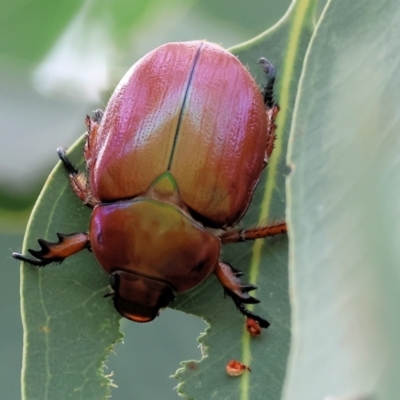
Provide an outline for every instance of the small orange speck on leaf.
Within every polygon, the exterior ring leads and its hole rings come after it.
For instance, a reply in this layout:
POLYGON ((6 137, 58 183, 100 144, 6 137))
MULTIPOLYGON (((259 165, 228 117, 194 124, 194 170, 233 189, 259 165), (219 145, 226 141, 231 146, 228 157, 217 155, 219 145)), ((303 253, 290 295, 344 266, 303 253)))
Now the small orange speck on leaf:
POLYGON ((244 372, 247 370, 251 372, 251 371, 250 367, 247 366, 236 360, 230 360, 226 366, 226 371, 228 375, 233 376, 240 376, 244 372))
POLYGON ((261 333, 261 328, 258 322, 255 320, 251 318, 247 318, 246 321, 246 330, 253 336, 259 336, 261 333))

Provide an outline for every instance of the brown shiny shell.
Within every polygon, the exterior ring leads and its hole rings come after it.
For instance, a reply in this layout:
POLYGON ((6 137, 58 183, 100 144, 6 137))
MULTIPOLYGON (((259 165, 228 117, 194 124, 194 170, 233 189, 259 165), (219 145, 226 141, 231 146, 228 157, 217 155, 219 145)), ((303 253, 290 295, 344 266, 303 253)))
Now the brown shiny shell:
POLYGON ((247 208, 263 167, 267 142, 268 122, 262 97, 256 84, 247 70, 236 57, 217 45, 200 41, 167 44, 156 49, 141 59, 128 71, 115 90, 108 104, 98 130, 89 140, 90 154, 90 184, 93 195, 102 202, 133 198, 145 192, 154 179, 166 171, 170 171, 177 183, 181 199, 197 217, 213 226, 233 225, 241 218, 247 208))
POLYGON ((186 292, 199 284, 209 276, 218 262, 220 251, 220 243, 218 238, 207 232, 182 213, 178 207, 148 199, 142 200, 130 200, 97 206, 92 215, 90 227, 90 241, 94 255, 104 271, 110 274, 116 271, 123 271, 136 274, 164 282, 171 286, 176 293, 186 292))

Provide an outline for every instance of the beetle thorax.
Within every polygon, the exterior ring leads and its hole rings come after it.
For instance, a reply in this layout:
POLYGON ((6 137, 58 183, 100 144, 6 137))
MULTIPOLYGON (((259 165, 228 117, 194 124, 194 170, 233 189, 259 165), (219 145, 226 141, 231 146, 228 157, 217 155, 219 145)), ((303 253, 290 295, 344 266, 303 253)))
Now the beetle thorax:
MULTIPOLYGON (((220 242, 218 238, 208 232, 172 201, 174 197, 169 189, 176 190, 164 180, 160 179, 151 188, 152 197, 146 196, 134 199, 99 205, 94 209, 90 227, 90 239, 93 252, 100 265, 107 273, 114 274, 118 273, 121 283, 125 289, 125 296, 130 297, 128 279, 134 281, 133 276, 143 278, 144 288, 140 289, 146 292, 149 281, 159 282, 166 285, 176 293, 181 293, 191 289, 201 283, 213 270, 218 262, 220 250, 220 242), (163 192, 168 202, 161 200, 163 192), (159 196, 158 200, 151 198, 159 196), (156 185, 160 187, 159 192, 156 185)), ((140 301, 134 293, 136 289, 132 286, 132 301, 136 302, 140 301)), ((164 292, 164 287, 159 287, 160 295, 164 292)))

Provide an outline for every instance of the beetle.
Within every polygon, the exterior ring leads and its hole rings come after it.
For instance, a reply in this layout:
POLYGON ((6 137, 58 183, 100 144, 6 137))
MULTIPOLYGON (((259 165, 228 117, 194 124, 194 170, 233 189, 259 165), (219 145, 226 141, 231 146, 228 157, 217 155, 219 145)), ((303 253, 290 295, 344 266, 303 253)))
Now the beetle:
POLYGON ((248 208, 255 188, 272 152, 275 136, 275 118, 280 108, 272 97, 276 70, 264 57, 259 60, 267 76, 267 83, 261 92, 251 75, 236 57, 218 45, 203 41, 167 43, 157 48, 135 63, 118 84, 104 111, 96 110, 93 117, 86 116, 87 133, 84 154, 87 169, 86 173, 77 170, 70 162, 63 148, 57 149, 58 155, 68 173, 72 189, 81 201, 93 210, 88 231, 69 234, 58 233, 58 243, 39 239, 40 250, 28 250, 32 257, 13 252, 13 257, 39 267, 58 262, 84 249, 90 249, 102 269, 110 275, 111 294, 116 310, 124 317, 137 322, 149 322, 179 294, 198 286, 213 272, 241 313, 267 328, 270 322, 246 309, 244 305, 260 302, 247 293, 257 287, 240 281, 242 273, 220 259, 221 245, 267 237, 286 232, 285 222, 244 230, 236 227, 248 208))

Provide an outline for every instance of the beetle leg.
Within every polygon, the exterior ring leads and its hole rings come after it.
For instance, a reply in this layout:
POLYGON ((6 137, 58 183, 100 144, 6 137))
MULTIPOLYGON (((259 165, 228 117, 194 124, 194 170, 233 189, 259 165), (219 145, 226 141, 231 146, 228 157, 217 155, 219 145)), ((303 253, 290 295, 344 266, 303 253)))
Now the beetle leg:
POLYGON ((267 76, 267 83, 263 89, 262 94, 266 110, 268 122, 267 137, 268 137, 265 156, 265 163, 264 168, 268 162, 274 147, 276 125, 275 124, 275 120, 277 115, 279 111, 279 106, 274 100, 274 86, 276 75, 275 67, 265 58, 260 58, 257 62, 262 65, 262 67, 267 76))
MULTIPOLYGON (((93 123, 100 124, 101 121, 103 117, 104 113, 104 111, 100 109, 96 109, 95 111, 94 109, 94 114, 93 118, 88 117, 91 121, 93 123)), ((90 132, 90 129, 89 130, 90 132)))
POLYGON ((261 58, 257 61, 262 67, 267 76, 267 83, 264 88, 262 92, 264 103, 267 109, 272 109, 276 104, 273 97, 274 91, 274 86, 276 75, 276 71, 274 66, 265 58, 261 58))
POLYGON ((251 284, 243 284, 239 277, 243 274, 241 271, 237 271, 230 265, 224 262, 220 261, 214 271, 217 277, 224 288, 226 294, 230 296, 242 314, 257 321, 261 327, 266 328, 270 325, 268 321, 253 313, 244 306, 244 304, 255 304, 260 302, 248 294, 248 292, 257 288, 257 287, 251 284))
POLYGON ((59 241, 55 243, 51 243, 43 239, 39 239, 38 242, 41 248, 40 250, 34 250, 28 249, 29 252, 35 259, 23 255, 19 253, 12 253, 12 256, 17 259, 33 265, 41 267, 53 262, 61 262, 66 258, 86 248, 90 250, 90 244, 89 235, 86 233, 81 233, 65 234, 57 233, 59 241))
POLYGON ((245 230, 241 229, 234 229, 228 230, 223 233, 219 236, 222 244, 237 242, 243 242, 249 240, 253 240, 261 238, 265 238, 270 236, 274 236, 288 232, 287 231, 287 227, 285 222, 281 222, 276 224, 258 227, 250 229, 245 230))
POLYGON ((87 115, 85 119, 85 123, 87 128, 87 134, 85 135, 86 141, 84 148, 84 155, 86 162, 87 169, 90 170, 92 162, 92 151, 91 144, 95 139, 104 113, 100 108, 94 111, 93 118, 87 115))
POLYGON ((68 172, 71 185, 75 193, 84 204, 90 207, 94 207, 97 203, 93 197, 91 193, 90 188, 87 182, 87 179, 84 173, 77 170, 71 163, 67 157, 64 149, 60 147, 57 149, 57 153, 60 159, 63 163, 68 172))

